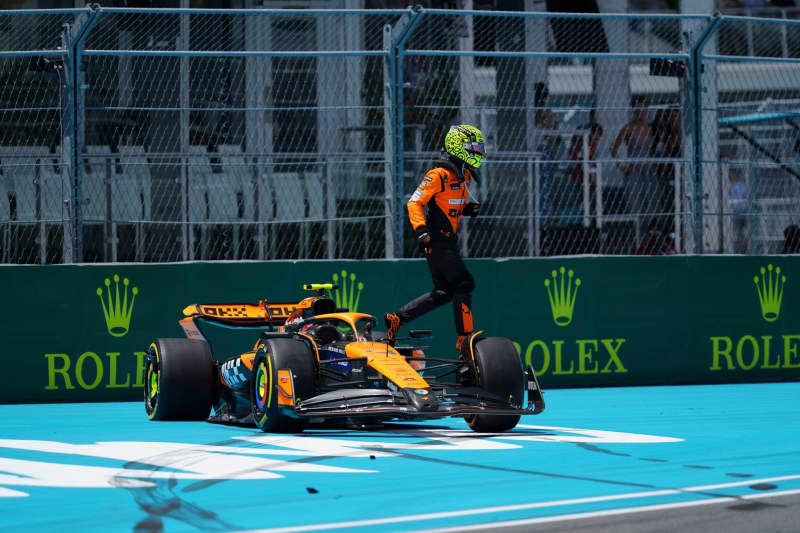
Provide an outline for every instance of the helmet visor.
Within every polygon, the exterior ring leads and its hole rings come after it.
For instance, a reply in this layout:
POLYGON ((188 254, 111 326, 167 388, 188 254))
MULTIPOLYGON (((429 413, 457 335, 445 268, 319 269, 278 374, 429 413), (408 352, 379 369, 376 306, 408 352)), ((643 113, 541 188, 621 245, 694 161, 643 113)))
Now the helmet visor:
POLYGON ((467 151, 474 154, 485 155, 485 146, 483 142, 463 142, 462 147, 467 151))

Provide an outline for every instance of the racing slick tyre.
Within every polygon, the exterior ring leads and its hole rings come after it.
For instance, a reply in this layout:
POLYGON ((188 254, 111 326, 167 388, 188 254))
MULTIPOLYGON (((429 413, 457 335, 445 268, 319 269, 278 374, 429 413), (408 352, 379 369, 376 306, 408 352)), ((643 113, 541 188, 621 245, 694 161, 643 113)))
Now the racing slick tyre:
POLYGON ((208 343, 200 340, 176 338, 161 338, 154 341, 149 347, 145 371, 144 399, 147 416, 152 420, 205 420, 209 415, 215 392, 215 379, 213 358, 208 343))
MULTIPOLYGON (((474 347, 474 361, 477 366, 477 385, 488 392, 507 398, 512 397, 514 402, 519 405, 523 405, 525 384, 520 357, 511 341, 501 337, 489 337, 476 340, 474 347)), ((471 429, 477 432, 503 432, 513 429, 520 420, 520 415, 470 415, 464 418, 471 429)))
POLYGON ((308 422, 304 419, 291 417, 292 403, 311 397, 315 390, 315 355, 305 343, 299 340, 284 338, 267 339, 258 351, 254 360, 251 388, 251 397, 253 418, 257 426, 264 432, 285 433, 300 433, 308 422), (287 369, 291 372, 292 383, 291 398, 287 396, 285 386, 283 390, 279 389, 278 370, 287 369))

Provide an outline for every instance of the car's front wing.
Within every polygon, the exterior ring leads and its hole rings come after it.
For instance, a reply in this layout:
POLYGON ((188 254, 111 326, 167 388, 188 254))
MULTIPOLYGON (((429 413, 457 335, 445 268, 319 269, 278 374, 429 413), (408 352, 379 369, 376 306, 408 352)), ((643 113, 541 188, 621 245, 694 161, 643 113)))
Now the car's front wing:
POLYGON ((527 381, 528 401, 526 406, 516 404, 512 398, 504 398, 479 388, 454 385, 433 386, 425 389, 404 388, 390 389, 373 389, 351 388, 334 390, 303 400, 298 400, 293 409, 296 415, 305 418, 351 417, 372 416, 407 418, 436 418, 477 414, 488 415, 525 415, 538 414, 544 410, 545 405, 541 390, 533 370, 529 367, 527 371, 527 381))

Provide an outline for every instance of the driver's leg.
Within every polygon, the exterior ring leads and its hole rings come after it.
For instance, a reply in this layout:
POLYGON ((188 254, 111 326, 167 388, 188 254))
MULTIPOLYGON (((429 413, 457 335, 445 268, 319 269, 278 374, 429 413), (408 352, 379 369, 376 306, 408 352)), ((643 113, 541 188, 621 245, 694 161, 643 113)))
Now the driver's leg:
POLYGON ((388 313, 384 316, 387 327, 389 340, 394 341, 398 330, 401 325, 409 322, 440 306, 450 302, 453 298, 453 293, 444 271, 440 267, 441 254, 439 249, 433 248, 426 257, 434 287, 432 291, 418 297, 404 305, 395 313, 388 313))
POLYGON ((474 278, 467 269, 462 259, 455 248, 444 248, 438 261, 453 298, 454 325, 458 336, 456 346, 457 350, 461 351, 461 345, 466 337, 473 331, 473 319, 471 305, 471 295, 475 286, 474 278))

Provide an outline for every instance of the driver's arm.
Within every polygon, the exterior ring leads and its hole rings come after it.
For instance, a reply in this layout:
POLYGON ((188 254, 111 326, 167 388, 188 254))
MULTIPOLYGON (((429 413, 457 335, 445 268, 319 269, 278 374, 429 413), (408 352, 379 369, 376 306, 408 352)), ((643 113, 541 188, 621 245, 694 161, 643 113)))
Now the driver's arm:
POLYGON ((408 200, 407 204, 409 219, 412 226, 415 231, 426 225, 423 207, 428 203, 435 194, 444 190, 443 183, 440 174, 434 170, 430 170, 423 178, 420 184, 408 200))

